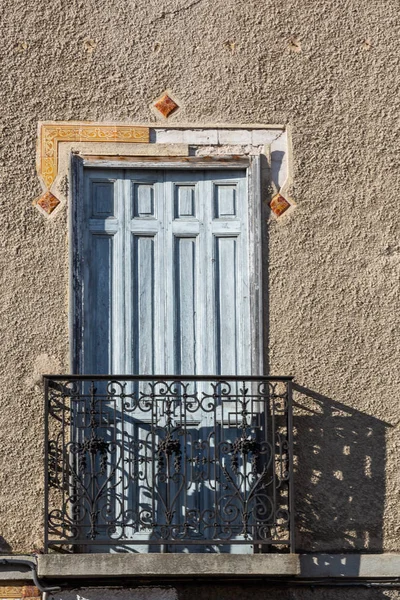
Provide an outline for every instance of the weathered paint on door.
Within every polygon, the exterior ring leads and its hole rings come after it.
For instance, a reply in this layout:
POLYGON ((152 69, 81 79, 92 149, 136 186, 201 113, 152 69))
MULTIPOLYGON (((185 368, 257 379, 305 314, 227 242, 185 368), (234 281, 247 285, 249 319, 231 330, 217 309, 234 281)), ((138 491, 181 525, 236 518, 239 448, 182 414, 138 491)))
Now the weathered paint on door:
POLYGON ((85 175, 86 203, 83 216, 84 255, 83 292, 84 314, 83 373, 104 374, 112 373, 141 374, 251 374, 251 338, 250 327, 248 217, 245 171, 126 171, 87 169, 85 175))
MULTIPOLYGON (((81 354, 82 372, 87 374, 251 375, 251 348, 250 281, 247 183, 245 171, 104 170, 84 169, 84 198, 79 227, 82 240, 82 305, 83 332, 81 354)), ((120 497, 127 511, 136 506, 145 511, 152 491, 143 484, 132 484, 122 468, 121 472, 120 497)), ((126 422, 116 434, 122 439, 145 440, 150 426, 148 413, 137 414, 129 426, 126 422)), ((201 490, 189 489, 186 496, 197 507, 212 504, 211 490, 204 484, 201 490)), ((188 416, 201 437, 212 424, 210 413, 197 411, 188 416)), ((152 546, 129 546, 130 551, 152 551, 152 546)), ((251 545, 241 545, 236 551, 251 552, 251 545)), ((201 545, 197 551, 216 551, 201 545)), ((201 393, 201 383, 196 383, 196 390, 201 393)))

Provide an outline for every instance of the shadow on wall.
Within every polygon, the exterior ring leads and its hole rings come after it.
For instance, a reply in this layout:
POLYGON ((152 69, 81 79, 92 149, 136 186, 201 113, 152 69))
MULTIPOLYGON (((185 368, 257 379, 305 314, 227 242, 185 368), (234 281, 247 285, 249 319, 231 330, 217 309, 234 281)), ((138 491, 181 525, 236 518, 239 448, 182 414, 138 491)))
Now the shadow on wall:
MULTIPOLYGON (((385 496, 385 431, 390 425, 316 392, 295 384, 293 392, 294 403, 295 487, 296 552, 382 552, 383 515, 385 496)), ((349 567, 354 574, 358 565, 343 563, 343 558, 332 556, 332 561, 339 561, 335 568, 347 572, 349 567)))
POLYGON ((0 554, 7 554, 12 552, 12 548, 9 544, 5 539, 4 537, 0 535, 0 554))
POLYGON ((271 154, 271 180, 277 190, 280 188, 279 181, 279 176, 283 163, 285 156, 285 152, 281 151, 273 151, 271 154))

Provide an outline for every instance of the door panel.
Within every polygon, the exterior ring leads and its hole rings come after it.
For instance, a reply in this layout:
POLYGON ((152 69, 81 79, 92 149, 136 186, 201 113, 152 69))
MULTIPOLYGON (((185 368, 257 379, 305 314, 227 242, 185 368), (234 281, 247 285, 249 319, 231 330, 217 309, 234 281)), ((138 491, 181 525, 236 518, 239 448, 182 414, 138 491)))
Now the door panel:
POLYGON ((134 235, 132 246, 132 292, 131 296, 132 310, 132 347, 131 351, 133 362, 133 373, 154 373, 155 345, 155 303, 154 299, 155 279, 154 249, 155 243, 154 237, 134 235))
POLYGON ((176 237, 174 241, 175 248, 174 257, 174 338, 173 342, 175 367, 173 373, 190 375, 197 372, 196 357, 196 291, 197 283, 196 279, 197 251, 196 238, 176 237))
POLYGON ((215 313, 217 337, 215 354, 218 374, 227 373, 237 374, 237 333, 236 329, 237 313, 237 274, 236 239, 229 237, 216 237, 215 244, 215 280, 214 284, 216 293, 215 305, 216 315, 215 313))
POLYGON ((84 184, 85 202, 81 209, 82 263, 82 298, 83 328, 81 358, 80 362, 83 373, 105 373, 121 371, 121 356, 124 352, 124 338, 120 334, 121 329, 118 323, 123 311, 122 295, 117 283, 123 277, 123 253, 122 208, 119 198, 121 193, 123 172, 117 170, 98 172, 92 170, 86 173, 84 184))

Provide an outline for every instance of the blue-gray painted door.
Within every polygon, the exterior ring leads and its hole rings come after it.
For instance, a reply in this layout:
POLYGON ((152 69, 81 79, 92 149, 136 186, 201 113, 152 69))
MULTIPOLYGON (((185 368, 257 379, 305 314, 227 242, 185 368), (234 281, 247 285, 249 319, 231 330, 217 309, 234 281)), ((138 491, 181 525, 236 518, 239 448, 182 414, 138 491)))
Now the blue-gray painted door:
MULTIPOLYGON (((250 281, 247 180, 245 171, 222 170, 215 171, 137 170, 97 169, 84 170, 84 206, 80 207, 83 269, 81 371, 86 374, 251 375, 251 348, 250 281)), ((128 511, 133 504, 145 507, 150 490, 121 483, 121 497, 128 511)), ((149 416, 143 413, 142 418, 120 432, 120 436, 145 439, 149 416)), ((191 414, 194 426, 206 429, 211 418, 209 412, 191 414)), ((210 491, 204 484, 200 500, 197 496, 193 501, 207 504, 210 491)), ((237 552, 252 552, 251 545, 240 545, 237 552)), ((131 546, 129 550, 145 552, 150 550, 145 546, 131 546)), ((200 495, 194 488, 187 496, 200 495)), ((197 551, 208 551, 203 545, 197 551)), ((122 472, 122 480, 126 481, 126 473, 122 472)))
POLYGON ((84 373, 105 374, 114 373, 137 374, 251 374, 251 347, 249 281, 248 213, 245 171, 199 171, 111 170, 85 169, 85 197, 87 201, 83 214, 84 298, 82 369, 84 373))

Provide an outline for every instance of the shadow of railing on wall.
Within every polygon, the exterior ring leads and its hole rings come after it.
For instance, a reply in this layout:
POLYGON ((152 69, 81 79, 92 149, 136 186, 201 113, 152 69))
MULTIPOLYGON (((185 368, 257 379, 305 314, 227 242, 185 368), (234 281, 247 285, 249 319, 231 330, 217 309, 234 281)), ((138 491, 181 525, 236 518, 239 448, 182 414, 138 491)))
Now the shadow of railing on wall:
MULTIPOLYGON (((385 433, 390 424, 302 386, 294 384, 294 432, 296 547, 297 552, 372 552, 377 553, 382 552, 383 517, 385 497, 385 470, 386 454, 385 433)), ((358 570, 352 562, 352 573, 358 570)), ((345 563, 342 569, 348 569, 345 563)))

